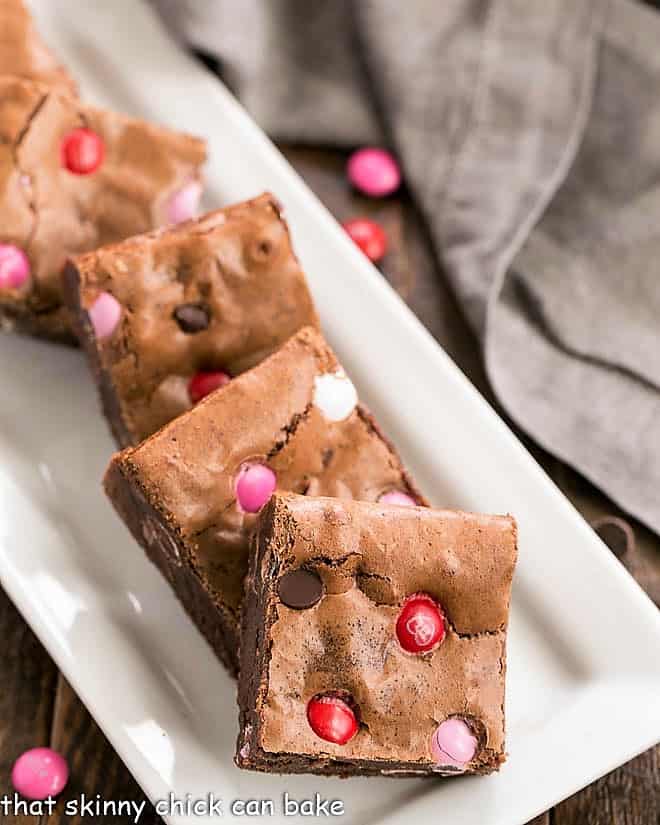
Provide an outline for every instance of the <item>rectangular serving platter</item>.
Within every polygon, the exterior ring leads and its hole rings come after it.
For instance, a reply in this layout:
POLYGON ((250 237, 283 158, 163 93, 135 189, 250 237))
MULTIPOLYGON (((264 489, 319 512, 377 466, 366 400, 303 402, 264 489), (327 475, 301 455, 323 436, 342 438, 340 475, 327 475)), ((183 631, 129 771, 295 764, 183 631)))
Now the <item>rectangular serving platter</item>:
MULTIPOLYGON (((359 251, 227 90, 172 42, 149 6, 141 0, 89 3, 72 0, 33 0, 32 6, 44 34, 78 76, 86 99, 208 137, 210 148, 207 206, 216 207, 271 189, 283 203, 329 339, 433 503, 472 510, 515 513, 520 525, 520 561, 515 580, 510 633, 507 704, 509 761, 496 777, 444 780, 334 779, 268 776, 237 771, 232 762, 237 726, 234 685, 104 499, 99 482, 113 448, 81 353, 14 336, 0 338, 0 378, 4 391, 0 414, 0 580, 151 800, 221 797, 225 805, 224 821, 243 818, 230 814, 232 800, 273 800, 272 823, 310 820, 282 816, 281 797, 339 799, 345 804, 341 821, 357 825, 439 822, 449 825, 519 825, 660 740, 660 619, 658 611, 527 453, 524 448, 359 251)), ((165 819, 176 824, 205 818, 174 813, 165 819)))

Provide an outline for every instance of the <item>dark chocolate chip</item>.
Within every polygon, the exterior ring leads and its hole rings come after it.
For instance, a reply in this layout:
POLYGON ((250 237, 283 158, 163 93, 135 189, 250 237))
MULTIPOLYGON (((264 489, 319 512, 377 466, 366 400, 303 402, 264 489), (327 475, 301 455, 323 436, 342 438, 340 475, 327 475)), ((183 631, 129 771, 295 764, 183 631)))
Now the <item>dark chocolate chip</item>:
POLYGON ((204 330, 208 328, 210 317, 209 309, 206 306, 198 304, 185 304, 177 307, 174 311, 174 317, 182 330, 187 333, 196 333, 204 330))
POLYGON ((323 586, 320 577, 313 571, 302 569, 297 569, 287 573, 279 580, 278 589, 280 600, 287 606, 294 609, 306 609, 315 605, 322 598, 323 586))
POLYGON ((257 263, 264 263, 268 261, 274 253, 275 247, 274 243, 269 238, 264 238, 253 241, 249 248, 250 257, 257 263))
POLYGON ((605 516, 596 520, 592 523, 592 527, 614 554, 619 558, 633 549, 635 543, 633 530, 627 522, 620 518, 612 516, 605 516))

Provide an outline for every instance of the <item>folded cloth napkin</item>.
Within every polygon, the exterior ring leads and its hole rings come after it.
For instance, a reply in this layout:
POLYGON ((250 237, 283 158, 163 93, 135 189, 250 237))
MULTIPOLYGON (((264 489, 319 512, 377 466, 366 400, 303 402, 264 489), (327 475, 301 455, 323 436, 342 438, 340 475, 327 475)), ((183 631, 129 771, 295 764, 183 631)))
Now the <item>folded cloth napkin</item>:
POLYGON ((401 159, 410 189, 426 217, 439 256, 468 317, 481 340, 489 377, 500 401, 512 418, 544 447, 577 468, 629 511, 660 533, 660 48, 660 14, 634 0, 442 0, 242 0, 152 0, 181 39, 218 58, 221 74, 258 122, 277 139, 346 146, 390 142, 401 159))

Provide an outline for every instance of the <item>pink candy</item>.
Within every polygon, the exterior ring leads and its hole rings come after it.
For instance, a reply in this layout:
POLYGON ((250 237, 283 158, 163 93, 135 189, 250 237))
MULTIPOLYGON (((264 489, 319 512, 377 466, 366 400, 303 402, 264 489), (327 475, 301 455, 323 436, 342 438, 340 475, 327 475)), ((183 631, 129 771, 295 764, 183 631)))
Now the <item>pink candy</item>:
POLYGON ((193 218, 197 213, 198 207, 202 192, 202 185, 200 181, 192 180, 184 186, 172 196, 167 206, 166 219, 168 223, 176 224, 193 218))
POLYGON ((416 506, 417 502, 409 495, 398 490, 391 490, 381 495, 378 500, 381 503, 402 506, 416 506))
POLYGON ((431 745, 431 750, 434 758, 441 766, 449 766, 463 769, 474 757, 477 750, 477 739, 464 721, 457 718, 450 718, 440 724, 433 735, 431 745))
POLYGON ((121 306, 115 297, 106 292, 101 292, 88 311, 89 318, 95 333, 97 339, 103 339, 109 337, 113 333, 117 326, 121 317, 121 306))
POLYGON ((256 463, 244 465, 239 472, 236 483, 236 494, 239 507, 244 511, 250 513, 256 513, 263 507, 270 498, 276 487, 276 475, 267 465, 256 463))
POLYGON ((22 754, 15 762, 12 770, 11 777, 14 788, 23 796, 32 800, 42 800, 60 793, 66 785, 69 777, 67 762, 58 752, 46 747, 41 747, 29 750, 22 754))
POLYGON ((23 250, 12 244, 8 244, 0 243, 0 289, 15 289, 23 285, 30 278, 30 265, 27 256, 23 250))
POLYGON ((348 178, 354 187, 365 194, 372 197, 383 197, 391 194, 398 189, 401 181, 401 175, 399 167, 393 156, 385 150, 373 147, 368 147, 355 151, 349 158, 347 168, 348 178))

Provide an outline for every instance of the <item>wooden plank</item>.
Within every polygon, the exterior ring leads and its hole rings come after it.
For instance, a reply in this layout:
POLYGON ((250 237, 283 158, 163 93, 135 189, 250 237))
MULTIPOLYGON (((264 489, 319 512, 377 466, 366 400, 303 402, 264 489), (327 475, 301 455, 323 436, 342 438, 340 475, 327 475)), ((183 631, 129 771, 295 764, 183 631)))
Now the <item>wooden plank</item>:
MULTIPOLYGON (((33 747, 48 745, 57 679, 57 670, 50 658, 4 592, 0 588, 0 637, 3 641, 0 670, 0 796, 14 792, 10 779, 11 768, 16 758, 24 751, 33 747)), ((0 820, 4 825, 17 825, 34 821, 34 817, 17 816, 12 813, 1 813, 0 820)))
MULTIPOLYGON (((139 818, 140 825, 160 825, 161 821, 135 781, 118 757, 92 718, 64 678, 60 675, 52 727, 51 746, 66 757, 70 770, 70 781, 52 816, 44 816, 40 825, 74 825, 91 822, 89 815, 80 816, 80 802, 84 793, 86 801, 103 801, 144 803, 144 809, 139 818), (76 803, 76 814, 67 815, 66 806, 67 801, 76 803)), ((132 822, 132 817, 122 811, 122 816, 113 815, 109 808, 106 814, 94 815, 93 822, 97 825, 115 825, 119 822, 132 822)))
POLYGON ((594 783, 556 807, 553 812, 553 825, 660 825, 660 748, 654 748, 594 783))

